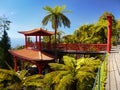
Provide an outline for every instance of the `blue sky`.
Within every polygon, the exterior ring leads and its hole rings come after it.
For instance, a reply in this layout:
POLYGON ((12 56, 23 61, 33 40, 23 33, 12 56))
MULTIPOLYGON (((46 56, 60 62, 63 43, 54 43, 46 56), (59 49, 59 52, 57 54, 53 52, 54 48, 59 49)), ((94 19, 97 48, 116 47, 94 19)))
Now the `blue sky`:
MULTIPOLYGON (((106 11, 113 13, 116 19, 120 19, 120 0, 0 0, 0 16, 2 16, 4 15, 12 22, 10 26, 9 36, 12 38, 24 38, 24 36, 16 32, 19 31, 28 30, 36 28, 43 27, 41 23, 42 20, 46 14, 46 11, 42 9, 47 5, 53 7, 57 5, 66 5, 66 10, 70 10, 73 12, 65 14, 70 20, 71 22, 71 27, 69 28, 62 28, 64 27, 59 28, 59 30, 63 30, 66 34, 70 34, 76 29, 82 25, 85 24, 93 23, 97 22, 98 18, 106 11)), ((52 30, 51 26, 49 25, 43 28, 47 28, 48 30, 52 30)))

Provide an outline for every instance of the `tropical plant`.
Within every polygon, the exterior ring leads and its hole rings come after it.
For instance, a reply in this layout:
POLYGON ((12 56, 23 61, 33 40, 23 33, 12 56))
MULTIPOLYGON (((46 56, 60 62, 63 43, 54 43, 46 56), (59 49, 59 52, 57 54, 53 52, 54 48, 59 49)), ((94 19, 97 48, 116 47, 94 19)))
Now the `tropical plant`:
POLYGON ((47 25, 49 21, 51 22, 52 26, 52 27, 55 31, 55 58, 57 56, 56 47, 56 39, 57 31, 58 27, 61 27, 63 23, 64 28, 65 27, 68 27, 69 29, 70 25, 70 21, 63 13, 69 12, 63 9, 65 9, 65 6, 56 6, 53 8, 52 8, 48 6, 45 7, 43 9, 47 11, 47 14, 42 21, 42 22, 43 25, 47 25))
POLYGON ((42 81, 43 75, 40 75, 36 74, 38 75, 27 76, 27 73, 29 73, 25 70, 19 71, 21 72, 16 72, 12 70, 2 69, 0 69, 0 89, 5 90, 3 89, 8 90, 21 90, 25 87, 34 86, 38 87, 42 87, 43 85, 42 81))
POLYGON ((115 38, 117 30, 116 27, 116 23, 117 25, 115 18, 113 14, 109 12, 104 12, 100 17, 97 23, 97 25, 101 26, 101 29, 99 30, 104 29, 104 32, 106 32, 106 37, 107 35, 107 30, 108 32, 107 27, 108 23, 107 18, 107 16, 111 16, 112 18, 112 32, 111 30, 112 34, 111 43, 114 44, 115 42, 115 38))
POLYGON ((95 60, 91 58, 81 58, 77 60, 76 60, 73 58, 68 56, 64 56, 63 60, 64 62, 64 64, 52 63, 49 64, 52 70, 54 70, 53 72, 46 74, 44 78, 44 82, 45 82, 47 87, 43 89, 48 90, 90 90, 92 88, 94 81, 94 80, 96 73, 95 73, 100 63, 100 60, 95 60))

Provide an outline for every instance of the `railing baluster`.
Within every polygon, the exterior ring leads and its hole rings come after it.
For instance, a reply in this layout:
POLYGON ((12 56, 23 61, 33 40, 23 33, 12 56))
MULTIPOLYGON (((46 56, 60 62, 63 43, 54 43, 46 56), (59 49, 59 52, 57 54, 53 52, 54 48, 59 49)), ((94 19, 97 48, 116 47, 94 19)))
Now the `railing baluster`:
POLYGON ((92 51, 96 52, 103 51, 107 51, 107 44, 58 44, 58 46, 62 47, 62 49, 67 51, 68 50, 73 50, 77 51, 80 50, 78 51, 88 52, 92 51))

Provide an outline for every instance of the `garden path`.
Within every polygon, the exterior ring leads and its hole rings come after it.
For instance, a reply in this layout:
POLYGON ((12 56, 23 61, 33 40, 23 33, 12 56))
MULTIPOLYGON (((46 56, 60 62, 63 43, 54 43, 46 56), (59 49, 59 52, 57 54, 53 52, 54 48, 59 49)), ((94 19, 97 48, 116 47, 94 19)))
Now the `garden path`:
POLYGON ((112 47, 111 52, 108 57, 108 71, 107 75, 106 84, 105 90, 120 90, 120 45, 116 46, 118 47, 112 47))

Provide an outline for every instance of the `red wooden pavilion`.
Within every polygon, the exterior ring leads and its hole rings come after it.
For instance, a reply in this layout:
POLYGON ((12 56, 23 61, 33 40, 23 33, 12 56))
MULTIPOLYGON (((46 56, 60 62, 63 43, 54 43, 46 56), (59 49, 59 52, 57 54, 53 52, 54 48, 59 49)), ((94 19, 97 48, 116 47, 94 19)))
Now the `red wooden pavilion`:
POLYGON ((38 28, 36 29, 35 29, 27 31, 21 31, 18 33, 24 34, 25 38, 25 49, 15 50, 9 50, 9 52, 13 55, 14 59, 14 70, 16 71, 18 70, 18 66, 17 63, 18 59, 23 60, 21 61, 26 61, 36 65, 38 67, 39 73, 42 73, 42 69, 45 65, 54 60, 54 56, 51 55, 42 51, 42 44, 41 37, 44 36, 49 36, 49 49, 51 46, 50 47, 51 39, 51 35, 55 34, 54 33, 43 29, 42 28, 38 28), (28 41, 28 37, 30 36, 32 36, 36 37, 36 39, 34 43, 32 41, 32 45, 31 42, 28 41))

